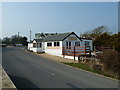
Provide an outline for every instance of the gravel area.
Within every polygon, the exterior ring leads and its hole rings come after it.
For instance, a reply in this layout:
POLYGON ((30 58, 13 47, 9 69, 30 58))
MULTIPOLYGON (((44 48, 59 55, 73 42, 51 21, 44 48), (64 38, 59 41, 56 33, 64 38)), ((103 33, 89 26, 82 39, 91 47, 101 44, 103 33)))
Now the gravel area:
POLYGON ((48 54, 45 53, 41 54, 37 54, 45 58, 48 58, 55 61, 67 63, 78 63, 78 61, 71 59, 65 58, 58 56, 48 54))

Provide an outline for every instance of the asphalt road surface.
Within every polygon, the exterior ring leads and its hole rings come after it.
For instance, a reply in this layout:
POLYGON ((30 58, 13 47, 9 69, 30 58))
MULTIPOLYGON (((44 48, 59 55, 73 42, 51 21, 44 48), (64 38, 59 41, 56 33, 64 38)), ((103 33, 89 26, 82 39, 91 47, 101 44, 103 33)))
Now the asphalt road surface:
POLYGON ((118 82, 114 80, 113 80, 100 76, 87 72, 73 68, 67 66, 63 64, 61 64, 52 60, 49 60, 45 58, 39 56, 30 52, 29 52, 17 47, 4 47, 2 51, 2 64, 5 70, 8 74, 17 88, 118 88, 118 82))

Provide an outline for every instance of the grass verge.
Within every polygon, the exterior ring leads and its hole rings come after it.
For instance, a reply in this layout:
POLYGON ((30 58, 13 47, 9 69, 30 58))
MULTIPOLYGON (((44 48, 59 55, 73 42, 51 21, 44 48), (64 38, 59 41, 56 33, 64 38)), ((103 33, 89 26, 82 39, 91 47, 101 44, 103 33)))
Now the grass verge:
POLYGON ((81 63, 63 63, 77 68, 78 68, 89 71, 95 73, 109 77, 119 80, 120 80, 120 77, 119 79, 117 75, 112 75, 112 74, 101 71, 95 70, 91 68, 85 64, 81 63))

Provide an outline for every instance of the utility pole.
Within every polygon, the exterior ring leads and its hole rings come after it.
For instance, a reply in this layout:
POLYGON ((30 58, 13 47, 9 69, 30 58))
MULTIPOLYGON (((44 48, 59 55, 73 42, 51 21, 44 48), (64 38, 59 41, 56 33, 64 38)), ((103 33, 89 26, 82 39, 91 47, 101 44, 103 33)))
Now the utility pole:
POLYGON ((18 45, 19 43, 19 31, 18 33, 18 45))
POLYGON ((31 41, 31 29, 30 31, 30 43, 31 41))

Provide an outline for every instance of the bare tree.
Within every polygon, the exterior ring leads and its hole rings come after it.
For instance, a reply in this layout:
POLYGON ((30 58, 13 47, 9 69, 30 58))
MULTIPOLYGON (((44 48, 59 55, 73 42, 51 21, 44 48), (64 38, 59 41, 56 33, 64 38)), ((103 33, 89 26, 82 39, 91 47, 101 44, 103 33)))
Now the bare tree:
POLYGON ((96 37, 101 35, 101 34, 105 32, 109 33, 111 32, 108 32, 108 27, 104 25, 102 26, 100 26, 96 28, 91 31, 88 31, 81 35, 83 38, 92 38, 94 41, 96 37))

